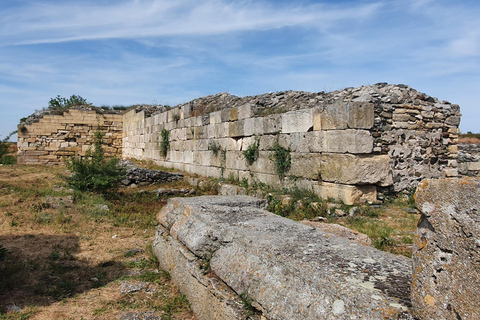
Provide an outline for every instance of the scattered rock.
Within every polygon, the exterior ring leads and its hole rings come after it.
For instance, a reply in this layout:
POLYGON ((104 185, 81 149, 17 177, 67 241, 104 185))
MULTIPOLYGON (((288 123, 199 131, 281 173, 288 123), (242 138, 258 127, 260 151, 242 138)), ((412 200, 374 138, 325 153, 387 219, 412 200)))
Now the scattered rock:
POLYGON ((162 188, 152 191, 155 193, 160 197, 172 196, 187 195, 193 195, 196 193, 195 189, 189 189, 185 188, 179 189, 171 189, 162 188))
POLYGON ((121 294, 124 294, 138 292, 142 291, 150 293, 155 291, 155 289, 151 283, 134 280, 130 280, 126 281, 121 282, 121 294))
POLYGON ((97 207, 96 208, 100 210, 100 211, 107 212, 110 210, 108 206, 109 205, 99 204, 95 206, 97 207))
POLYGON ((349 216, 353 217, 354 216, 358 214, 356 213, 358 213, 360 209, 359 208, 355 206, 355 207, 350 208, 349 211, 349 216))
POLYGON ((155 315, 157 314, 153 311, 149 311, 145 312, 131 312, 124 314, 120 317, 120 320, 160 320, 161 318, 161 314, 159 315, 155 315))
POLYGON ((22 311, 22 309, 16 305, 8 305, 5 307, 5 311, 7 312, 16 313, 21 313, 22 311))
POLYGON ((334 213, 337 217, 343 217, 347 215, 348 214, 344 211, 340 209, 336 209, 335 208, 334 213))
POLYGON ((68 208, 69 207, 72 205, 73 205, 73 200, 74 202, 73 196, 60 197, 48 196, 47 197, 45 202, 52 208, 56 209, 62 207, 68 208))
POLYGON ((144 251, 143 249, 139 248, 132 248, 125 252, 125 256, 128 257, 133 256, 139 253, 143 253, 144 251))

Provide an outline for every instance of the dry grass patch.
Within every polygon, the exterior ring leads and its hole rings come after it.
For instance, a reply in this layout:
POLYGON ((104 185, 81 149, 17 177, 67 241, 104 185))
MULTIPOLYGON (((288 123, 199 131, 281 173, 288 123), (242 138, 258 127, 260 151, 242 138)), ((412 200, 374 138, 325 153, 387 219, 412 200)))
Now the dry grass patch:
POLYGON ((0 244, 1 248, 0 267, 0 319, 117 319, 124 313, 150 311, 162 319, 194 319, 187 301, 172 284, 167 274, 157 269, 156 259, 150 251, 154 237, 155 215, 165 202, 151 193, 136 189, 127 188, 103 197, 95 194, 73 192, 63 185, 64 166, 0 166, 0 244), (121 281, 132 280, 145 281, 147 276, 155 290, 148 292, 120 293, 121 281), (22 312, 6 312, 13 306, 18 306, 22 312))

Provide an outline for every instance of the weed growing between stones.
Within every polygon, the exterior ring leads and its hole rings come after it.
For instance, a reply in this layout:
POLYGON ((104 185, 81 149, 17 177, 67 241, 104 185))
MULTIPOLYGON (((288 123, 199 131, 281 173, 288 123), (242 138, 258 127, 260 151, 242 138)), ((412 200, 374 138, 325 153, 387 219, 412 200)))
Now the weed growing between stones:
POLYGON ((252 305, 253 299, 249 297, 248 293, 247 292, 243 292, 240 296, 243 306, 244 310, 245 310, 247 315, 249 316, 253 316, 256 312, 256 310, 254 306, 252 305))
POLYGON ((282 181, 286 173, 290 170, 291 164, 291 153, 290 155, 291 150, 280 146, 278 142, 276 142, 273 147, 271 157, 270 155, 270 160, 273 161, 276 171, 277 174, 282 181))
POLYGON ((211 141, 209 144, 208 149, 212 151, 214 155, 214 156, 218 156, 220 149, 221 151, 221 145, 214 141, 211 141))
POLYGON ((257 160, 259 152, 259 148, 260 142, 259 138, 255 138, 255 142, 248 146, 246 150, 243 151, 243 155, 248 164, 251 165, 257 160))
POLYGON ((161 156, 165 158, 169 149, 170 145, 169 139, 170 131, 166 129, 162 129, 161 133, 160 152, 161 156))

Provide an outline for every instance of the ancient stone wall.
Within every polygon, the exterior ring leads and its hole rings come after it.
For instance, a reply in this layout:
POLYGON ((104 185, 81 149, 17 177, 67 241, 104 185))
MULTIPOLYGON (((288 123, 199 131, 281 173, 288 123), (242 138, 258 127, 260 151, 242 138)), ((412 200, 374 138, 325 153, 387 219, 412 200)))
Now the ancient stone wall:
POLYGON ((299 187, 313 190, 323 197, 339 198, 348 204, 360 201, 376 201, 377 190, 389 189, 399 191, 414 188, 423 178, 440 178, 458 175, 457 160, 458 127, 460 120, 459 106, 445 101, 440 101, 403 85, 380 84, 355 88, 349 88, 331 93, 283 92, 240 98, 226 94, 204 97, 168 110, 146 111, 131 110, 124 115, 123 154, 125 158, 150 159, 161 165, 204 176, 246 179, 251 183, 263 183, 278 187, 299 187), (291 166, 283 178, 279 175, 274 162, 274 151, 278 146, 290 150, 291 166), (258 156, 251 164, 245 159, 244 152, 258 147, 258 156), (167 130, 169 135, 168 141, 162 141, 162 130, 167 130), (168 143, 168 150, 165 157, 160 149, 168 143))
POLYGON ((121 156, 122 148, 122 114, 100 114, 93 111, 71 109, 61 115, 43 115, 33 122, 23 123, 18 126, 18 151, 17 162, 23 164, 58 164, 62 162, 62 157, 77 155, 83 156, 88 149, 93 143, 95 131, 99 128, 104 135, 103 139, 105 152, 106 156, 121 156))
POLYGON ((480 143, 460 143, 458 146, 459 149, 458 154, 459 169, 459 173, 464 176, 480 176, 480 143))

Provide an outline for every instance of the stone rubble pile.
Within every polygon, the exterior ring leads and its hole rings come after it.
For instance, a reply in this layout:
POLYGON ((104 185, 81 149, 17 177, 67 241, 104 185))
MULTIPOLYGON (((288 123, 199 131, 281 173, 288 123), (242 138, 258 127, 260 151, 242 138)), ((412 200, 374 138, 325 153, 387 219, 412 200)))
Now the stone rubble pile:
POLYGON ((130 161, 122 161, 121 164, 126 167, 126 177, 121 181, 122 185, 127 186, 134 184, 137 185, 146 185, 156 183, 164 183, 176 181, 183 179, 183 173, 175 172, 171 172, 141 168, 137 166, 130 161))

